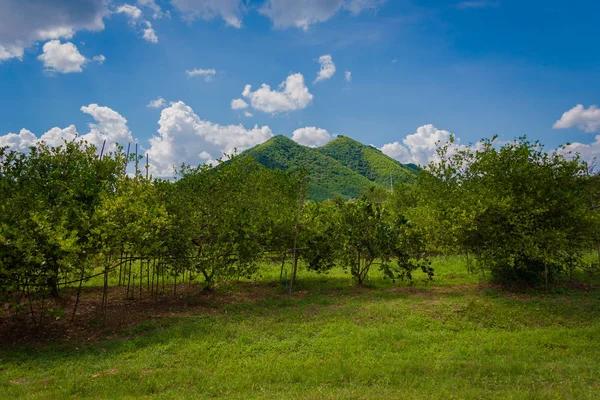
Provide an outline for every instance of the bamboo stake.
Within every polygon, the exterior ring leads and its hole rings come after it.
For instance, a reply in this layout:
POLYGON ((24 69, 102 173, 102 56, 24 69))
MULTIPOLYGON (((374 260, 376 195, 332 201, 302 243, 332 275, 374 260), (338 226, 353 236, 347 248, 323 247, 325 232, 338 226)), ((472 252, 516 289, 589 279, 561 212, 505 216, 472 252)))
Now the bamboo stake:
POLYGON ((304 203, 305 189, 306 178, 304 178, 300 189, 300 197, 298 205, 298 210, 296 219, 294 241, 293 255, 294 257, 293 269, 290 283, 288 296, 289 295, 291 296, 293 289, 293 285, 295 281, 297 272, 298 252, 297 246, 298 236, 300 225, 300 219, 302 208, 304 203))
POLYGON ((73 322, 76 312, 77 308, 79 303, 82 286, 84 274, 84 268, 82 267, 81 271, 81 275, 79 283, 79 286, 77 294, 76 301, 73 312, 71 318, 71 322, 73 322))

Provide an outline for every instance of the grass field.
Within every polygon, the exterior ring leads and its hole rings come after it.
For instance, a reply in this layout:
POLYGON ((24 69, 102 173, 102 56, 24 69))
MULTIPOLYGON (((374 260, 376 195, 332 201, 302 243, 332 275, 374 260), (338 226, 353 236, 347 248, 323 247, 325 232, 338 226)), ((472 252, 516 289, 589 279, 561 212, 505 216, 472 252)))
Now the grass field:
POLYGON ((276 283, 279 272, 276 266, 263 268, 261 283, 245 282, 222 286, 212 296, 184 294, 190 306, 126 327, 105 339, 63 341, 42 346, 18 345, 0 346, 0 398, 182 398, 283 399, 393 399, 596 399, 600 397, 600 292, 598 284, 563 284, 548 294, 539 291, 509 292, 479 281, 479 277, 468 274, 459 258, 436 258, 436 282, 417 281, 413 287, 382 280, 379 272, 373 269, 368 288, 355 287, 341 270, 324 276, 301 272, 296 294, 288 299, 283 286, 276 283))

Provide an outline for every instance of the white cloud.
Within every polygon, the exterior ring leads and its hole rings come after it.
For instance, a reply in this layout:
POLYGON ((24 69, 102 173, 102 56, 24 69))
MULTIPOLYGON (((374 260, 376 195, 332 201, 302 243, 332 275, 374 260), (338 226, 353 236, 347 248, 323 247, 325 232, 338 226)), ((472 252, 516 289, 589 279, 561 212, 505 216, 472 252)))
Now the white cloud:
POLYGON ((244 111, 244 116, 249 118, 254 116, 253 114, 247 111, 244 111))
POLYGON ((355 15, 369 9, 376 9, 385 3, 385 0, 267 0, 260 10, 260 12, 270 18, 276 28, 281 28, 296 27, 306 30, 312 25, 321 22, 327 21, 340 11, 345 10, 355 15))
MULTIPOLYGON (((158 37, 150 22, 141 18, 142 16, 142 10, 134 5, 125 4, 117 8, 116 13, 122 13, 126 15, 130 18, 130 24, 135 27, 141 30, 141 35, 142 39, 154 44, 158 43, 158 37)), ((143 5, 148 5, 142 0, 143 5)), ((155 3, 149 2, 152 4, 157 7, 155 3)), ((157 16, 155 13, 155 19, 157 16)))
POLYGON ((146 21, 145 20, 146 27, 147 28, 143 29, 143 33, 142 38, 152 43, 158 43, 158 38, 150 22, 146 21))
POLYGON ((313 96, 309 91, 304 82, 303 74, 297 73, 288 76, 285 81, 280 84, 278 90, 272 90, 268 84, 262 84, 260 88, 253 92, 250 85, 247 85, 241 95, 249 100, 252 107, 257 110, 269 113, 287 112, 305 108, 313 101, 313 96))
POLYGON ((45 142, 49 145, 54 147, 62 145, 66 141, 71 141, 78 137, 78 133, 76 129, 75 125, 71 125, 63 129, 56 127, 52 128, 41 136, 39 140, 45 142))
POLYGON ((137 0, 137 4, 141 6, 147 7, 153 10, 154 11, 153 16, 154 19, 158 19, 163 17, 164 16, 169 16, 168 12, 164 13, 161 8, 161 7, 156 4, 155 0, 137 0))
POLYGON ((319 81, 330 79, 336 73, 336 68, 331 55, 324 55, 319 57, 318 61, 320 64, 320 70, 314 82, 321 82, 319 81))
POLYGON ((24 151, 28 149, 31 146, 35 145, 37 138, 32 132, 26 129, 21 129, 20 134, 10 133, 0 136, 0 147, 8 147, 15 150, 24 151))
POLYGON ((134 141, 127 126, 127 120, 117 112, 107 107, 102 107, 95 104, 91 104, 81 108, 81 111, 91 116, 96 122, 89 124, 90 131, 86 134, 79 136, 75 126, 71 125, 63 129, 55 127, 46 132, 38 138, 30 131, 26 129, 22 129, 19 134, 9 133, 0 137, 0 147, 7 146, 14 150, 25 151, 31 146, 35 145, 38 141, 43 141, 52 146, 57 146, 62 145, 64 140, 70 141, 78 137, 83 140, 95 145, 100 150, 105 139, 107 146, 105 151, 109 150, 117 143, 122 145, 134 141))
POLYGON ((347 82, 351 82, 352 80, 352 72, 350 71, 345 71, 345 79, 347 82))
POLYGON ((108 107, 102 106, 96 104, 92 104, 80 108, 82 112, 91 116, 97 123, 89 123, 90 132, 80 138, 94 144, 99 148, 106 139, 108 149, 118 143, 122 145, 133 142, 133 138, 127 124, 127 120, 117 112, 108 107))
POLYGON ((591 133, 600 131, 600 110, 595 104, 586 109, 583 105, 579 104, 563 114, 560 120, 556 121, 552 128, 557 129, 563 129, 575 127, 585 132, 591 133))
POLYGON ((412 158, 409 150, 403 145, 396 141, 396 142, 384 144, 380 150, 385 154, 390 157, 399 161, 402 163, 410 163, 414 162, 412 158))
MULTIPOLYGON (((383 153, 403 163, 412 163, 424 166, 437 159, 437 150, 440 145, 442 146, 450 141, 452 134, 445 130, 439 130, 432 123, 418 128, 416 133, 406 136, 402 141, 403 144, 396 142, 385 144, 380 149, 383 153)), ((455 139, 453 146, 458 147, 459 139, 455 139)))
POLYGON ((582 159, 590 163, 593 163, 595 159, 600 158, 600 135, 597 135, 594 142, 589 144, 585 144, 577 142, 571 143, 562 148, 556 150, 560 153, 565 155, 570 152, 574 154, 579 154, 582 159))
POLYGON ((33 133, 26 129, 21 129, 20 134, 9 133, 0 137, 0 147, 7 146, 14 150, 25 152, 32 146, 41 141, 53 147, 62 145, 66 139, 66 141, 70 141, 76 138, 78 134, 74 125, 68 127, 63 129, 56 127, 51 129, 45 133, 39 138, 33 133))
POLYGON ((149 108, 156 108, 154 109, 163 108, 166 106, 166 102, 162 97, 158 97, 157 99, 150 101, 148 105, 146 106, 149 108))
POLYGON ((186 73, 189 77, 204 76, 205 81, 208 82, 212 80, 212 79, 216 74, 216 70, 214 69, 200 69, 196 68, 191 70, 187 70, 186 73))
POLYGON ((171 0, 172 5, 180 12, 185 19, 192 20, 199 18, 209 20, 219 17, 224 20, 227 24, 236 28, 241 28, 242 22, 242 15, 246 8, 243 2, 239 0, 171 0))
POLYGON ((232 125, 224 126, 200 119, 189 106, 179 100, 162 110, 159 122, 158 135, 150 139, 151 148, 148 152, 150 157, 151 171, 154 176, 172 176, 174 167, 178 167, 184 162, 192 165, 196 165, 204 161, 218 158, 225 154, 232 154, 235 149, 242 151, 256 145, 264 142, 273 136, 271 129, 267 126, 246 129, 241 125, 232 125))
POLYGON ((97 55, 92 58, 92 61, 96 62, 100 65, 102 65, 106 59, 104 55, 97 55))
POLYGON ((37 42, 63 38, 68 39, 72 38, 77 31, 81 30, 98 31, 104 29, 103 17, 109 13, 104 0, 80 0, 76 1, 68 0, 38 1, 3 0, 0 3, 0 62, 13 58, 22 59, 25 50, 37 42))
POLYGON ((68 42, 61 44, 59 40, 52 40, 43 45, 43 54, 39 55, 38 59, 43 62, 44 66, 47 70, 59 72, 65 74, 67 73, 82 72, 84 66, 87 60, 78 50, 76 46, 72 43, 68 42))
POLYGON ((142 10, 137 7, 129 4, 125 4, 117 8, 116 13, 121 13, 127 15, 130 19, 135 20, 139 19, 142 15, 142 10))
POLYGON ((302 145, 313 147, 317 147, 321 146, 325 144, 331 140, 331 135, 324 129, 313 127, 306 127, 304 128, 298 129, 293 132, 292 140, 302 145))
POLYGON ((243 99, 239 98, 237 99, 232 100, 231 104, 231 108, 234 110, 246 109, 248 106, 248 105, 243 99))

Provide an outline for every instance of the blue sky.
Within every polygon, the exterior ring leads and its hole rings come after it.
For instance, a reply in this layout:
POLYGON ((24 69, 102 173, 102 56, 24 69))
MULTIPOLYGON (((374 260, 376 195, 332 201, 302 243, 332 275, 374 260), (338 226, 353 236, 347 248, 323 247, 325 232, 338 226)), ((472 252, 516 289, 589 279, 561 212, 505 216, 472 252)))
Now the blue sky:
POLYGON ((234 147, 242 149, 268 139, 273 134, 285 134, 306 145, 320 145, 339 133, 378 147, 403 162, 425 162, 432 158, 435 141, 454 133, 464 145, 497 134, 505 141, 521 135, 540 140, 550 148, 569 142, 588 159, 600 154, 600 111, 593 106, 600 103, 600 52, 598 48, 598 20, 600 5, 592 1, 566 2, 553 1, 317 0, 255 0, 109 0, 2 0, 0 7, 0 144, 24 147, 56 127, 49 139, 76 133, 91 140, 136 140, 158 161, 163 172, 173 163, 207 161, 234 147), (315 82, 321 67, 320 56, 329 56, 336 70, 332 75, 331 63, 324 66, 323 79, 315 82), (289 77, 288 92, 278 93, 278 86, 289 77), (165 101, 156 108, 147 106, 159 97, 165 101), (232 109, 232 100, 241 99, 238 105, 247 108, 232 109), (264 84, 271 86, 269 91, 257 90, 264 84), (193 69, 205 73, 189 76, 193 69), (252 87, 242 96, 247 84, 252 87))

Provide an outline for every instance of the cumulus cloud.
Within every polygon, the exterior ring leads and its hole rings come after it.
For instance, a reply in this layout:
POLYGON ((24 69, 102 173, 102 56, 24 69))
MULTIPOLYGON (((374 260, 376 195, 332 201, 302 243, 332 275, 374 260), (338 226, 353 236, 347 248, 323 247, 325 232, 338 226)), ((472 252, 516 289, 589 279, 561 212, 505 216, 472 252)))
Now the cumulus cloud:
POLYGON ((287 112, 305 108, 313 101, 313 96, 309 91, 305 84, 303 75, 299 73, 295 73, 288 76, 285 81, 280 84, 277 90, 272 90, 270 86, 266 84, 262 84, 260 88, 253 92, 250 84, 246 86, 241 95, 249 100, 252 107, 257 110, 269 113, 287 112))
POLYGON ((186 73, 189 77, 204 76, 205 81, 208 82, 212 80, 212 79, 216 74, 216 70, 214 69, 200 69, 196 68, 191 70, 187 70, 186 73))
POLYGON ((137 0, 137 4, 141 6, 147 7, 154 11, 153 12, 153 18, 156 19, 162 18, 163 16, 167 16, 170 14, 163 12, 163 11, 160 6, 156 4, 155 0, 137 0))
POLYGON ((246 109, 248 106, 248 105, 243 99, 239 98, 237 99, 232 100, 231 104, 231 108, 234 110, 246 109))
MULTIPOLYGON (((69 73, 82 72, 83 68, 87 61, 86 57, 81 54, 73 43, 67 42, 63 44, 58 40, 52 40, 43 45, 43 54, 39 55, 38 59, 43 62, 44 66, 48 71, 59 72, 64 74, 69 73)), ((102 57, 102 63, 104 60, 102 55, 102 57)), ((100 61, 100 59, 95 60, 100 61)))
POLYGON ((324 55, 319 57, 318 61, 320 64, 320 69, 314 82, 321 82, 319 81, 330 79, 336 73, 336 68, 331 55, 324 55))
POLYGON ((10 133, 0 136, 0 148, 4 147, 8 147, 14 150, 22 151, 26 151, 29 147, 34 146, 38 139, 35 134, 30 131, 26 129, 21 129, 20 134, 10 133))
POLYGON ((25 151, 30 147, 41 141, 43 141, 51 146, 58 146, 63 144, 64 140, 69 141, 78 138, 94 144, 99 150, 106 139, 107 150, 118 143, 122 145, 133 141, 131 134, 127 125, 127 120, 117 112, 107 107, 98 106, 97 104, 91 104, 81 108, 81 111, 91 116, 95 122, 89 124, 89 132, 83 135, 79 135, 75 126, 71 125, 66 128, 61 128, 55 127, 42 134, 39 138, 30 131, 26 129, 22 129, 19 134, 9 133, 0 137, 0 147, 7 146, 14 150, 25 151))
POLYGON ((81 138, 100 147, 105 139, 107 142, 107 146, 112 146, 116 144, 123 144, 132 142, 133 138, 127 124, 127 120, 120 114, 109 107, 101 106, 95 104, 81 107, 82 112, 91 116, 97 122, 88 124, 90 129, 89 133, 85 134, 81 138))
POLYGON ((143 29, 143 33, 142 37, 143 39, 152 43, 158 43, 158 38, 150 22, 146 21, 145 22, 146 27, 147 28, 143 29))
POLYGON ((295 27, 306 30, 312 25, 321 22, 327 21, 339 12, 346 10, 355 16, 368 9, 377 9, 385 3, 385 0, 267 0, 260 10, 261 13, 271 19, 276 28, 282 28, 295 27))
POLYGON ((117 13, 121 13, 127 15, 130 19, 135 20, 139 19, 142 15, 142 10, 137 7, 129 4, 125 4, 123 5, 118 7, 115 12, 117 13))
MULTIPOLYGON (((402 144, 396 141, 396 142, 385 144, 380 149, 383 153, 403 163, 412 163, 424 166, 437 159, 437 155, 436 151, 440 145, 443 145, 449 142, 452 135, 449 131, 437 129, 434 125, 428 124, 418 128, 416 133, 407 136, 402 140, 402 144)), ((459 146, 459 139, 455 139, 455 146, 459 146)))
POLYGON ((103 17, 108 14, 105 0, 80 0, 76 1, 68 0, 39 1, 3 0, 0 4, 0 62, 13 58, 22 59, 25 50, 37 42, 55 39, 71 39, 78 30, 98 31, 104 29, 103 17))
POLYGON ((249 118, 254 116, 253 114, 247 111, 244 111, 244 116, 249 118))
POLYGON ((178 10, 185 19, 190 20, 199 19, 210 20, 216 18, 220 18, 226 22, 226 24, 236 28, 241 28, 242 24, 242 16, 246 8, 243 1, 239 0, 171 0, 172 5, 178 10))
POLYGON ((600 135, 597 135, 594 142, 589 144, 585 144, 577 142, 571 143, 567 145, 562 148, 558 149, 559 153, 566 155, 569 152, 573 154, 579 154, 582 159, 590 163, 592 163, 600 157, 600 135))
POLYGON ((292 140, 302 145, 313 147, 317 147, 321 146, 325 144, 331 140, 331 136, 327 130, 319 128, 313 127, 307 127, 298 129, 293 132, 292 140))
POLYGON ((267 126, 246 129, 241 125, 232 125, 224 126, 203 120, 188 106, 183 102, 179 101, 162 110, 159 122, 158 136, 154 136, 150 140, 151 147, 148 152, 151 162, 151 171, 154 176, 171 176, 175 167, 179 167, 183 162, 193 165, 220 157, 224 154, 232 154, 235 149, 242 151, 256 145, 264 142, 273 136, 271 129, 267 126))
POLYGON ((345 79, 347 82, 351 82, 352 80, 352 75, 351 71, 345 71, 345 79))
POLYGON ((575 127, 585 132, 591 133, 600 131, 600 110, 595 104, 586 109, 583 105, 579 104, 574 107, 570 110, 565 112, 562 116, 553 126, 554 129, 563 129, 575 127))
MULTIPOLYGON (((136 6, 128 4, 124 4, 116 9, 115 13, 119 13, 124 14, 130 19, 129 23, 133 26, 138 28, 141 32, 141 38, 149 42, 154 44, 158 43, 158 37, 150 22, 141 18, 142 16, 142 10, 136 6)), ((155 3, 151 2, 146 2, 142 1, 143 5, 150 5, 152 4, 157 7, 155 3)), ((156 13, 155 16, 156 19, 156 13)))
POLYGON ((164 108, 166 105, 166 101, 161 97, 156 98, 158 99, 152 100, 151 100, 147 106, 149 108, 153 108, 157 109, 160 108, 164 108))

